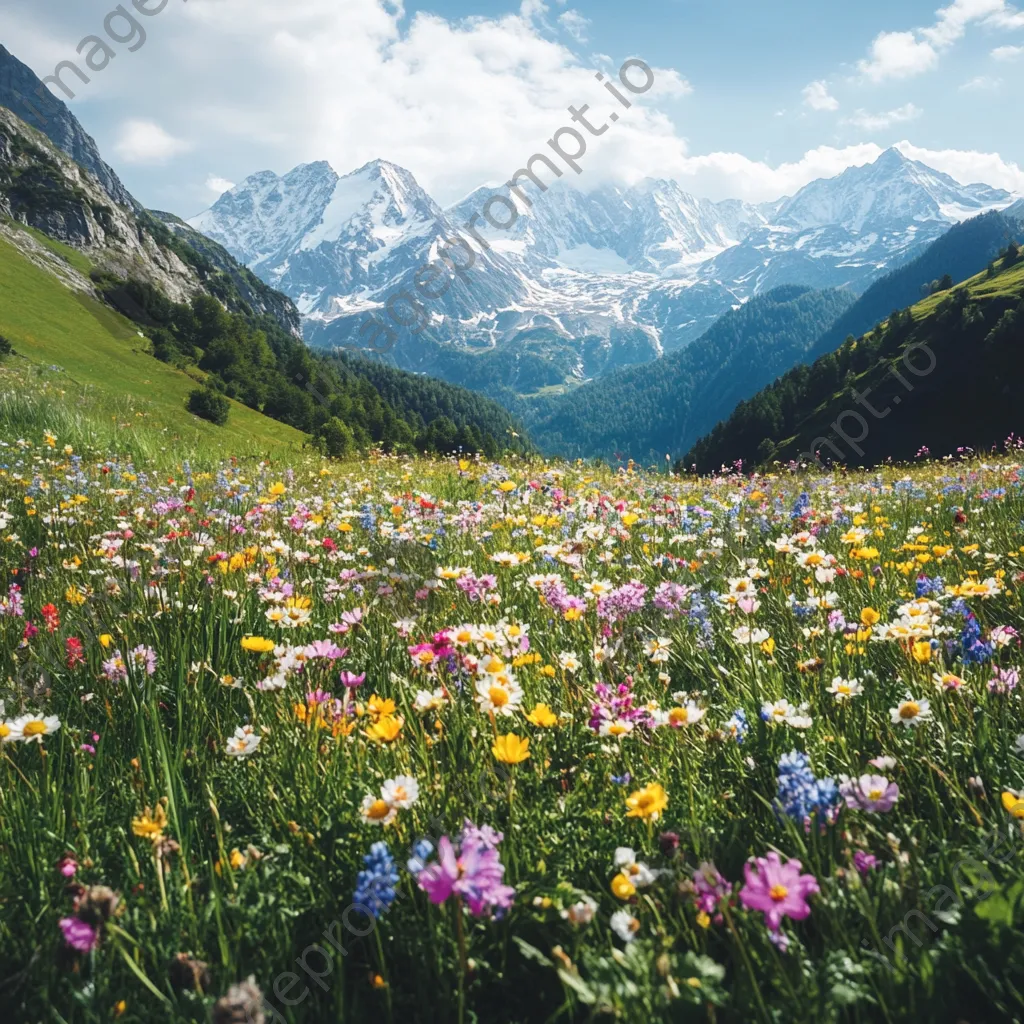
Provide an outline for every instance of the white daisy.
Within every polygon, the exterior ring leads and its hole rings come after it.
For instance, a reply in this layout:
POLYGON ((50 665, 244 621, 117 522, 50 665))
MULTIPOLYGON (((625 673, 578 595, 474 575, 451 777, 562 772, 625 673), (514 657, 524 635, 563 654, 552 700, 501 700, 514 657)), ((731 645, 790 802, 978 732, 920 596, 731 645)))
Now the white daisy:
POLYGON ((262 737, 256 733, 254 728, 250 723, 236 729, 234 735, 228 739, 226 746, 226 752, 228 756, 244 758, 253 753, 259 745, 262 737))

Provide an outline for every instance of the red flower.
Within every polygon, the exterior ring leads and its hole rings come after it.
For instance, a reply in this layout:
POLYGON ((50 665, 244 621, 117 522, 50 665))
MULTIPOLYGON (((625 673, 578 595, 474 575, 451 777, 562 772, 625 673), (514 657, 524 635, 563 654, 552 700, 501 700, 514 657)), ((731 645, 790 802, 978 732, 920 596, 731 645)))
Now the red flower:
POLYGON ((58 609, 52 603, 48 603, 41 608, 41 614, 48 631, 51 633, 55 632, 60 626, 60 618, 58 609))
POLYGON ((77 637, 70 637, 65 641, 67 665, 68 669, 73 669, 85 662, 82 643, 77 637))

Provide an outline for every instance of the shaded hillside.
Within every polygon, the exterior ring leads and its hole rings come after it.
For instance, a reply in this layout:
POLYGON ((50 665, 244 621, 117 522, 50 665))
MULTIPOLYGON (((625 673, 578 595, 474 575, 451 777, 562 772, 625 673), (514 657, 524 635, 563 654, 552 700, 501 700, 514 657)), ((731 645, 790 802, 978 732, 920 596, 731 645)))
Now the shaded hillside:
POLYGON ((929 293, 932 283, 941 281, 948 275, 954 283, 959 283, 980 272, 1012 240, 1021 241, 1024 205, 1018 214, 1009 211, 988 213, 956 225, 934 242, 919 256, 874 283, 815 344, 810 355, 812 359, 836 349, 850 336, 858 337, 871 329, 893 312, 914 304, 929 293))
POLYGON ((748 401, 741 402, 731 416, 693 446, 681 464, 705 473, 740 460, 749 465, 779 460, 839 462, 860 466, 913 457, 925 446, 938 456, 964 446, 983 449, 1024 430, 1024 410, 1019 397, 1019 379, 1024 366, 1024 258, 1013 243, 994 266, 954 289, 940 292, 893 316, 874 331, 818 359, 810 366, 798 366, 748 401))
POLYGON ((537 398, 518 406, 534 441, 546 452, 571 457, 632 458, 643 461, 663 459, 666 453, 676 457, 740 402, 802 358, 817 338, 849 307, 855 296, 845 291, 815 291, 797 286, 784 286, 754 299, 725 315, 693 345, 647 365, 622 370, 561 395, 537 398))

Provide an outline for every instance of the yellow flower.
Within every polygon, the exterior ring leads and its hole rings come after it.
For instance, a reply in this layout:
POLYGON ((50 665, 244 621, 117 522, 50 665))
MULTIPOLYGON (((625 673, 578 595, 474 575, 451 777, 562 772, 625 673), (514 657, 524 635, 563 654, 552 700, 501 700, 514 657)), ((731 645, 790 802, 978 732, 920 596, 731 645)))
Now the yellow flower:
POLYGON ((101 634, 98 638, 99 642, 104 649, 108 648, 111 643, 113 639, 112 634, 101 634))
POLYGON ((775 642, 773 638, 770 637, 762 642, 760 646, 761 650, 765 655, 770 656, 774 653, 775 647, 775 642))
POLYGON ((514 481, 507 480, 499 483, 499 490, 505 493, 508 493, 516 489, 516 485, 514 481))
POLYGON ((248 651, 259 653, 266 653, 272 651, 275 645, 272 640, 256 636, 242 638, 241 643, 242 648, 248 651))
POLYGON ((1012 791, 1003 791, 1001 798, 1004 807, 1015 819, 1024 819, 1024 800, 1012 791))
POLYGON ((705 911, 700 911, 697 915, 696 922, 702 929, 706 929, 710 926, 711 920, 710 916, 705 911))
POLYGON ((626 900, 633 896, 636 892, 636 888, 630 880, 625 874, 621 873, 613 878, 610 884, 611 893, 621 900, 626 900))
POLYGON ((499 762, 507 764, 518 764, 530 757, 529 750, 529 739, 522 739, 514 734, 510 733, 503 736, 497 736, 491 749, 494 756, 499 762))
POLYGON ((238 870, 245 866, 246 862, 245 856, 237 848, 233 848, 228 859, 233 870, 238 870))
POLYGON ((932 653, 931 646, 928 641, 917 641, 912 645, 911 652, 915 661, 922 664, 930 661, 932 653))
POLYGON ((667 805, 668 797, 663 787, 657 783, 652 783, 632 793, 625 801, 628 808, 627 817, 637 817, 645 819, 656 820, 667 805))
POLYGON ((403 720, 386 714, 364 731, 370 739, 385 743, 393 742, 401 732, 403 720))
POLYGON ((558 724, 558 718, 552 711, 548 705, 543 703, 537 703, 532 712, 526 716, 527 720, 534 725, 543 728, 552 728, 558 724))
POLYGON ((396 710, 395 702, 391 698, 385 699, 373 694, 369 699, 366 710, 374 721, 384 717, 393 717, 396 710))
POLYGON ((866 607, 861 611, 860 620, 863 625, 867 627, 871 627, 880 621, 881 616, 873 607, 866 607))
POLYGON ((132 819, 132 829, 134 834, 142 838, 147 838, 156 844, 163 836, 163 832, 167 825, 166 812, 163 805, 158 802, 154 812, 147 805, 139 817, 132 819))
POLYGON ((270 487, 268 492, 271 496, 276 498, 285 494, 287 489, 285 485, 281 482, 276 482, 270 487))
POLYGON ((540 674, 549 677, 553 677, 557 674, 554 666, 550 665, 544 665, 540 670, 540 674))

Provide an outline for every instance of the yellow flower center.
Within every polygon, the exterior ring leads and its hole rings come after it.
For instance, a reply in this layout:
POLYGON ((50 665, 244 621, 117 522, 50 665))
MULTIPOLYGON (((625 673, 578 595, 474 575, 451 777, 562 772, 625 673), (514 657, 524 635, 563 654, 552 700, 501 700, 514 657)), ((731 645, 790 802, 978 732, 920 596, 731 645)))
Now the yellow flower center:
POLYGON ((406 789, 401 786, 397 786, 394 791, 395 801, 403 801, 407 799, 408 795, 406 789))
POLYGON ((0 722, 0 739, 6 739, 10 734, 10 730, 9 726, 5 723, 0 722))
POLYGON ((44 721, 40 720, 35 720, 27 723, 23 729, 24 736, 31 736, 42 735, 46 733, 47 729, 44 721))
POLYGON ((493 686, 489 688, 488 694, 490 702, 497 708, 504 707, 509 701, 509 694, 502 688, 497 686, 493 686))
POLYGON ((772 886, 769 891, 769 895, 772 900, 776 902, 780 902, 786 898, 788 894, 788 889, 785 885, 777 884, 772 886))
POLYGON ((868 794, 869 799, 876 801, 880 799, 883 795, 883 791, 879 788, 875 788, 870 790, 868 794))
POLYGON ((382 799, 376 799, 369 807, 366 812, 367 818, 374 821, 384 819, 390 812, 390 806, 382 799))
POLYGON ((920 710, 919 704, 913 701, 909 701, 902 704, 899 709, 899 716, 903 719, 908 720, 914 718, 919 714, 920 710))

